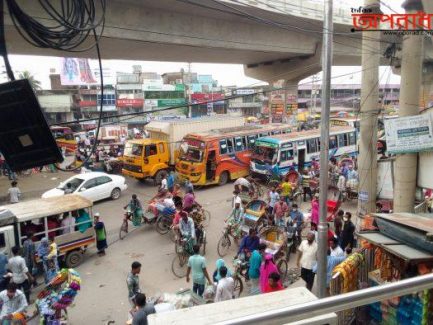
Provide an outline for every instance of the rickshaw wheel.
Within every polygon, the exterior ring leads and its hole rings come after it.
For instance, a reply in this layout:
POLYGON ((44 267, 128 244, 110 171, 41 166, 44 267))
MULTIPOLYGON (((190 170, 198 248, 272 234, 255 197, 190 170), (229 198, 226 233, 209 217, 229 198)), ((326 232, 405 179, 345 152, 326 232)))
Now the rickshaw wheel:
POLYGON ((231 242, 229 236, 224 234, 219 240, 217 246, 217 251, 219 256, 222 257, 226 256, 230 248, 231 244, 231 242))
POLYGON ((288 266, 287 261, 282 258, 277 262, 277 267, 281 277, 281 281, 283 282, 286 279, 288 270, 288 266))
POLYGON ((208 227, 210 224, 211 217, 211 213, 207 210, 202 209, 204 210, 202 210, 203 215, 203 219, 202 224, 203 227, 208 227))
POLYGON ((179 278, 182 278, 186 276, 187 270, 187 263, 188 259, 187 255, 183 254, 177 254, 174 258, 172 262, 172 271, 175 276, 179 278))
POLYGON ((241 278, 237 275, 235 276, 234 277, 234 294, 235 298, 239 298, 241 295, 243 291, 243 283, 241 278))

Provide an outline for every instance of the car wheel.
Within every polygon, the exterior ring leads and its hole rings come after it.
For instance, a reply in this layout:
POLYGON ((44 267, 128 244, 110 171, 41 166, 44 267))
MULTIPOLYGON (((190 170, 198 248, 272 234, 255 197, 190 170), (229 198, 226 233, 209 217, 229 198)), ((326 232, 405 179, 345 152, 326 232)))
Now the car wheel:
POLYGON ((114 188, 112 191, 110 196, 112 200, 116 200, 120 198, 121 194, 121 190, 118 188, 114 188))

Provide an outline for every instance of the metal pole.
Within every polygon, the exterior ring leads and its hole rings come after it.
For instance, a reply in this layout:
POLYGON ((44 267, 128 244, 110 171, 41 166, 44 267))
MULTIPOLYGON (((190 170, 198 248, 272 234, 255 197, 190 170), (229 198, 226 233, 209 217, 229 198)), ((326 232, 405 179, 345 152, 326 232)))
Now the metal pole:
MULTIPOLYGON (((399 117, 415 115, 419 114, 419 110, 420 92, 422 76, 423 46, 424 35, 414 35, 410 34, 403 37, 403 43, 401 69, 401 84, 399 104, 399 117)), ((394 212, 413 212, 415 203, 416 180, 417 174, 417 153, 407 153, 405 154, 398 154, 396 158, 394 167, 396 172, 394 176, 395 185, 394 190, 394 212)), ((408 15, 424 10, 420 0, 406 0, 402 5, 408 15)), ((415 18, 409 18, 410 21, 415 18)))
POLYGON ((326 202, 328 190, 328 172, 329 146, 329 127, 330 105, 331 81, 331 75, 333 52, 333 0, 325 0, 325 15, 323 33, 323 48, 322 65, 323 69, 322 96, 322 108, 320 128, 321 128, 320 149, 320 164, 321 168, 320 175, 320 200, 319 204, 320 208, 320 216, 318 228, 318 250, 317 254, 318 276, 318 293, 320 298, 326 297, 326 281, 327 259, 327 248, 328 250, 327 235, 328 228, 326 219, 327 213, 327 207, 326 202))
MULTIPOLYGON (((362 37, 362 69, 363 67, 361 90, 360 125, 360 134, 359 157, 358 162, 360 186, 359 184, 358 216, 363 216, 368 213, 374 212, 376 207, 377 179, 377 130, 379 110, 379 88, 380 40, 380 31, 374 31, 372 32, 363 32, 362 37)), ((364 7, 370 9, 375 14, 381 14, 379 0, 365 0, 364 7)))
POLYGON ((433 288, 433 274, 428 274, 391 283, 338 295, 312 301, 282 308, 237 318, 217 323, 215 325, 235 325, 246 324, 250 325, 255 324, 284 324, 299 321, 307 318, 311 318, 329 313, 342 311, 392 298, 414 293, 433 288))

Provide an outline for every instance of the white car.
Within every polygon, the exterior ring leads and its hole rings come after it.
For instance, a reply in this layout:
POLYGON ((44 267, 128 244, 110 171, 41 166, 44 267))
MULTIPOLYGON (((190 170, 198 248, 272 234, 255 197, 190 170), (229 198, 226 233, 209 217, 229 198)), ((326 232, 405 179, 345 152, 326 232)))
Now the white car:
POLYGON ((71 183, 71 193, 78 194, 92 201, 96 201, 108 198, 115 200, 121 196, 121 192, 126 190, 127 186, 124 177, 116 175, 112 175, 101 172, 90 172, 88 173, 80 174, 72 177, 61 183, 55 188, 43 193, 42 198, 47 198, 65 195, 65 189, 67 189, 67 184, 71 183))

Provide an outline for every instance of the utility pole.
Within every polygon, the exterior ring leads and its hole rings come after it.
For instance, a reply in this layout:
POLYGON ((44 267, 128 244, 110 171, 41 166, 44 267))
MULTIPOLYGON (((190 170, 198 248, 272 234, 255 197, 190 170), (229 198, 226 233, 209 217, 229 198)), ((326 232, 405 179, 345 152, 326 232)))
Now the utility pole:
MULTIPOLYGON (((420 35, 412 35, 410 34, 403 37, 403 46, 401 68, 401 85, 399 103, 399 117, 415 115, 419 114, 419 108, 420 92, 422 76, 423 40, 424 36, 420 35)), ((413 212, 414 208, 416 186, 417 168, 417 153, 406 153, 397 155, 394 168, 396 172, 394 176, 395 185, 394 190, 394 212, 413 212)), ((423 10, 421 0, 406 0, 402 6, 408 14, 415 13, 423 10)), ((407 18, 411 20, 414 18, 407 18)))
POLYGON ((317 254, 319 298, 326 297, 327 260, 327 251, 328 247, 327 234, 328 229, 327 224, 327 207, 326 203, 328 190, 328 174, 327 172, 329 160, 329 128, 330 106, 331 82, 331 71, 333 60, 333 0, 325 0, 325 10, 323 31, 322 70, 323 68, 322 89, 322 108, 320 128, 321 128, 320 149, 320 164, 321 168, 320 177, 320 191, 319 204, 320 210, 318 230, 318 250, 317 254))
POLYGON ((188 97, 188 105, 189 103, 188 110, 188 118, 192 118, 192 102, 191 104, 192 99, 191 78, 191 63, 188 63, 188 89, 187 93, 188 97))
MULTIPOLYGON (((358 164, 359 172, 359 177, 358 216, 361 217, 368 213, 375 212, 376 208, 377 184, 377 132, 379 109, 379 85, 380 45, 380 31, 364 31, 362 34, 362 70, 360 115, 360 131, 359 154, 358 164)), ((381 13, 379 0, 365 0, 364 7, 370 9, 374 15, 381 13)))

